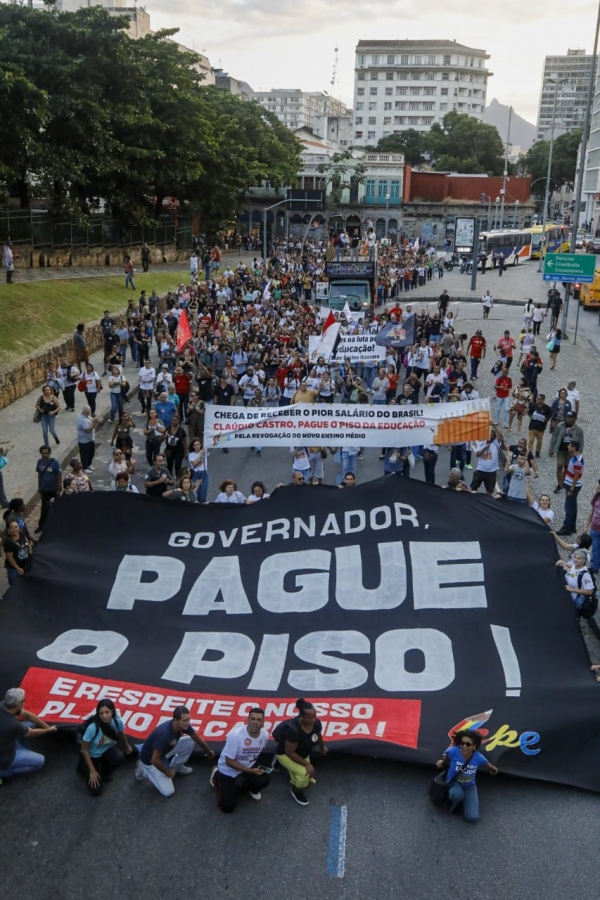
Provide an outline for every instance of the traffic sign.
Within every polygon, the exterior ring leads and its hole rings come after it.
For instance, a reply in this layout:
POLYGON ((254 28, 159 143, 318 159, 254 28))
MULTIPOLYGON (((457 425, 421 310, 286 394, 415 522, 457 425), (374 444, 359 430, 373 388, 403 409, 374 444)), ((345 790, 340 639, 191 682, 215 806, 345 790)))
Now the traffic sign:
POLYGON ((554 253, 546 255, 544 264, 543 281, 559 281, 567 283, 593 283, 597 256, 584 254, 562 254, 554 253))

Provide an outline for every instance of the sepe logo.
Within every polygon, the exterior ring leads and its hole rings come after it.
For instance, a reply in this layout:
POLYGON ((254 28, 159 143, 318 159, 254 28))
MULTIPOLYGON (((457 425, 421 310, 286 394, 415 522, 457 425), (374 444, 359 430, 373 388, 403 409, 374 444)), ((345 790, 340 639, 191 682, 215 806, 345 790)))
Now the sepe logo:
POLYGON ((464 730, 470 730, 475 731, 482 736, 482 745, 488 753, 498 747, 519 748, 526 755, 537 755, 541 748, 534 748, 535 744, 539 743, 540 737, 539 733, 532 731, 525 731, 520 734, 505 724, 501 726, 491 736, 489 730, 483 727, 489 720, 494 710, 490 710, 465 718, 451 729, 447 736, 452 740, 457 732, 464 730))
POLYGON ((252 742, 251 739, 247 738, 244 741, 244 746, 248 747, 251 746, 252 742))
POLYGON ((406 339, 406 330, 400 323, 388 331, 386 337, 393 340, 402 341, 406 339))

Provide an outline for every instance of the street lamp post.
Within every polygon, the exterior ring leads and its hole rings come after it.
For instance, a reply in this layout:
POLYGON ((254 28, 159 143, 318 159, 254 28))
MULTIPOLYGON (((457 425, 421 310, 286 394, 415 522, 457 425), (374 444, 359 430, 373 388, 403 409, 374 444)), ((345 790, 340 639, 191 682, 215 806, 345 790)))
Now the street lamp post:
POLYGON ((385 197, 386 205, 386 237, 389 237, 389 210, 390 194, 386 193, 385 197))
POLYGON ((286 198, 270 206, 263 209, 263 261, 266 274, 267 268, 267 212, 284 204, 293 203, 301 203, 305 204, 310 203, 321 203, 321 201, 316 199, 286 198))
POLYGON ((512 106, 509 107, 509 114, 504 164, 502 188, 500 192, 502 200, 500 216, 501 220, 500 225, 500 229, 502 229, 504 224, 504 210, 506 195, 506 186, 508 175, 508 162, 510 143, 510 135, 512 115, 512 106))
POLYGON ((538 268, 538 273, 542 272, 544 259, 544 246, 547 252, 546 228, 550 191, 551 171, 552 165, 556 108, 558 93, 558 86, 565 81, 557 79, 555 85, 554 99, 553 103, 551 125, 551 132, 546 180, 543 214, 542 229, 542 240, 538 268))
POLYGON ((514 219, 515 225, 515 226, 518 230, 519 226, 519 222, 518 213, 520 202, 517 198, 515 201, 514 219))
POLYGON ((500 202, 500 198, 498 195, 495 199, 495 211, 494 224, 494 228, 498 227, 497 226, 498 214, 498 206, 500 202))

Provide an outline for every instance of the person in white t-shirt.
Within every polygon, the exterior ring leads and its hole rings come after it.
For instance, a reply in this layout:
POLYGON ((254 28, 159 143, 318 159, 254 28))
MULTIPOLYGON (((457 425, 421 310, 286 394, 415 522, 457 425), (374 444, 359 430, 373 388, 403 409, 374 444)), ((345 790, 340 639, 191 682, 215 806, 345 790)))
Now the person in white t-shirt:
POLYGON ((269 740, 268 732, 264 728, 264 710, 258 707, 250 710, 247 725, 238 725, 228 734, 224 748, 220 755, 217 767, 212 770, 210 780, 211 785, 217 788, 219 808, 226 813, 233 812, 237 803, 239 793, 246 789, 253 800, 258 801, 262 799, 261 791, 270 785, 270 774, 256 764, 260 755, 265 749, 269 740))
POLYGON ((567 383, 567 398, 570 404, 572 409, 578 414, 579 413, 580 393, 576 388, 576 381, 573 379, 567 383))
POLYGON ((473 474, 471 489, 475 493, 483 482, 487 495, 492 496, 494 492, 499 464, 499 451, 504 448, 503 436, 499 427, 495 426, 491 431, 490 439, 486 441, 479 441, 476 445, 476 455, 478 459, 477 469, 473 474))

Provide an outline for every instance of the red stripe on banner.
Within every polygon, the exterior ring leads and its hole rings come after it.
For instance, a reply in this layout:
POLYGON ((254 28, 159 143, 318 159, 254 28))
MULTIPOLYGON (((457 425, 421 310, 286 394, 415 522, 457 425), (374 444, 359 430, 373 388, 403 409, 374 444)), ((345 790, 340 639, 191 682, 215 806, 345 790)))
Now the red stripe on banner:
MULTIPOLYGON (((173 711, 179 705, 188 706, 192 716, 192 724, 207 741, 222 741, 234 725, 246 720, 251 708, 258 705, 265 710, 265 726, 270 732, 278 722, 296 716, 295 699, 258 696, 250 697, 201 694, 185 690, 177 692, 168 689, 78 675, 71 672, 31 667, 20 685, 26 693, 26 708, 50 723, 58 725, 77 725, 93 713, 99 700, 103 698, 112 699, 124 721, 127 732, 143 739, 160 723, 171 719, 173 711)), ((311 697, 323 726, 323 737, 332 740, 378 740, 413 748, 417 748, 421 715, 421 700, 333 697, 319 698, 311 697)))

